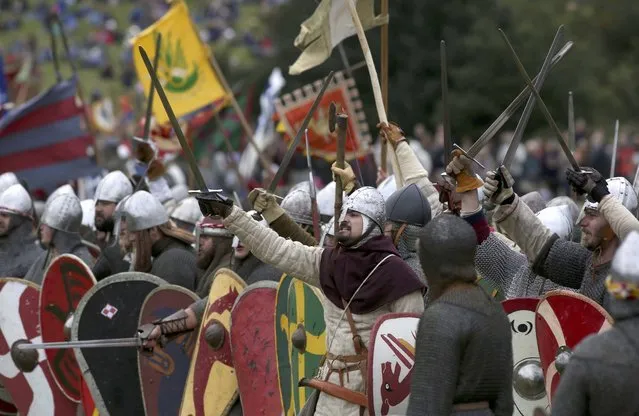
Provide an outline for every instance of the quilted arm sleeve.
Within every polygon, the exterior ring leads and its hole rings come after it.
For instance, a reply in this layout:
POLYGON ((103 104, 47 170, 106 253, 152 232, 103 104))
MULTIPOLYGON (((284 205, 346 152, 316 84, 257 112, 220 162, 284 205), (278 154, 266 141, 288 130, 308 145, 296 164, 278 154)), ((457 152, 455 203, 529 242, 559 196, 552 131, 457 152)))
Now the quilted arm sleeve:
POLYGON ((443 212, 442 204, 439 200, 439 193, 429 179, 429 172, 423 168, 417 157, 409 145, 406 141, 402 141, 397 145, 396 152, 405 184, 416 184, 427 198, 431 208, 433 218, 443 212))
POLYGON ((320 264, 323 250, 322 248, 306 246, 299 242, 295 242, 281 237, 272 229, 262 226, 243 211, 237 207, 233 207, 231 214, 224 219, 224 226, 238 237, 247 248, 258 258, 264 262, 270 264, 284 272, 292 275, 314 286, 319 287, 319 276, 320 264))
POLYGON ((415 357, 415 365, 413 371, 411 385, 411 393, 407 415, 413 416, 430 415, 452 415, 453 404, 457 385, 460 359, 462 354, 459 336, 461 329, 458 322, 450 317, 455 315, 445 304, 435 303, 426 310, 421 319, 418 328, 415 357))
POLYGON ((424 299, 421 291, 419 290, 408 294, 396 300, 390 304, 390 308, 391 312, 402 313, 411 313, 422 314, 424 310, 424 299))
POLYGON ((611 195, 608 195, 603 198, 598 207, 599 211, 610 225, 616 235, 620 240, 624 240, 629 233, 633 231, 639 231, 639 221, 629 210, 624 207, 620 201, 611 195))
POLYGON ((530 262, 534 261, 547 243, 552 238, 553 234, 539 219, 525 203, 522 203, 517 195, 512 204, 503 205, 497 208, 493 217, 497 224, 504 230, 505 234, 517 244, 526 255, 530 262))

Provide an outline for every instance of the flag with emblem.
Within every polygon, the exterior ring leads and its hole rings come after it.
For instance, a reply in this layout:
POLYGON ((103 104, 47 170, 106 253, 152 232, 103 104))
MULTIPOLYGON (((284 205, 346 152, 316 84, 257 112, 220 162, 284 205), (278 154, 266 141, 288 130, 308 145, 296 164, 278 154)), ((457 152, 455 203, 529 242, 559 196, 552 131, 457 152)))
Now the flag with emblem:
MULTIPOLYGON (((227 94, 220 82, 209 60, 209 50, 200 39, 195 26, 190 18, 187 6, 183 1, 176 1, 166 14, 155 23, 143 31, 132 41, 134 49, 134 65, 147 97, 150 90, 151 81, 137 48, 141 45, 153 60, 155 53, 155 42, 157 34, 161 34, 162 38, 160 50, 160 56, 157 73, 169 101, 177 117, 184 116, 210 104, 225 105, 227 94)), ((157 98, 152 109, 157 121, 162 124, 168 121, 168 116, 157 98)))
MULTIPOLYGON (((356 34, 355 27, 346 0, 322 0, 313 14, 301 24, 300 32, 294 42, 294 46, 302 50, 301 55, 293 65, 289 67, 289 74, 296 75, 321 64, 329 58, 333 48, 345 39, 356 34)), ((374 0, 355 0, 357 12, 364 30, 388 23, 388 16, 376 16, 374 12, 374 0)))
POLYGON ((43 188, 81 177, 96 174, 100 170, 90 156, 94 139, 87 129, 84 117, 84 107, 77 94, 77 79, 73 77, 68 80, 62 81, 32 99, 8 112, 0 121, 0 173, 10 171, 27 181, 31 188, 43 188))

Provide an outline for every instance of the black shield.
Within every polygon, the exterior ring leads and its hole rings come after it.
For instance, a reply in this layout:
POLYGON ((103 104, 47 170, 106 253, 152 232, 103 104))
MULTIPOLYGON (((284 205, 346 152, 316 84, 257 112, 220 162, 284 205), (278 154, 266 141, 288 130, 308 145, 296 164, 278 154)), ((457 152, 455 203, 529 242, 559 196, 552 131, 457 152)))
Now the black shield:
MULTIPOLYGON (((84 340, 126 338, 134 337, 137 331, 140 312, 145 299, 152 290, 167 283, 156 276, 142 273, 128 272, 114 275, 99 282, 84 296, 77 309, 72 336, 73 340, 84 340)), ((84 377, 94 399, 96 407, 101 415, 144 414, 144 406, 139 378, 137 349, 130 347, 115 348, 76 349, 75 353, 84 377)))

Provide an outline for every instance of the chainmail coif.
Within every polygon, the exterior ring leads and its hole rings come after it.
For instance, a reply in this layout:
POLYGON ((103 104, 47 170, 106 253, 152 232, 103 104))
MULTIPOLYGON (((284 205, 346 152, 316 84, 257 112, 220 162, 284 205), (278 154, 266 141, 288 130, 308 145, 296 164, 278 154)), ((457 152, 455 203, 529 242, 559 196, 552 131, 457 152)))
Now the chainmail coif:
MULTIPOLYGON (((421 227, 411 225, 407 225, 404 229, 397 244, 397 248, 402 258, 415 272, 423 283, 427 283, 419 260, 417 252, 417 243, 421 229, 421 227)), ((393 230, 397 231, 402 224, 393 222, 393 230)))

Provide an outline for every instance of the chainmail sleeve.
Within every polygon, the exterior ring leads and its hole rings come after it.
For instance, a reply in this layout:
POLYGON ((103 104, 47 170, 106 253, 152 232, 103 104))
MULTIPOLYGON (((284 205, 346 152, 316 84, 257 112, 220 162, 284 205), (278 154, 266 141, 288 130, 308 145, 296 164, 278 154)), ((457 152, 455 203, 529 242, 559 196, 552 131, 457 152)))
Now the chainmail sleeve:
POLYGON ((481 277, 487 279, 499 287, 502 292, 506 293, 514 278, 522 273, 522 269, 528 269, 528 261, 525 255, 514 251, 492 232, 485 241, 478 246, 475 257, 475 265, 477 270, 481 277))
POLYGON ((419 323, 416 342, 415 361, 411 383, 411 393, 407 415, 413 416, 432 415, 451 415, 457 386, 461 354, 461 343, 457 335, 464 331, 459 321, 448 319, 451 313, 449 305, 434 302, 424 313, 419 323))
POLYGON ((588 268, 592 262, 592 252, 582 246, 578 243, 563 240, 555 238, 543 249, 533 265, 533 271, 540 276, 545 277, 560 285, 576 289, 580 288, 586 274, 588 268))

